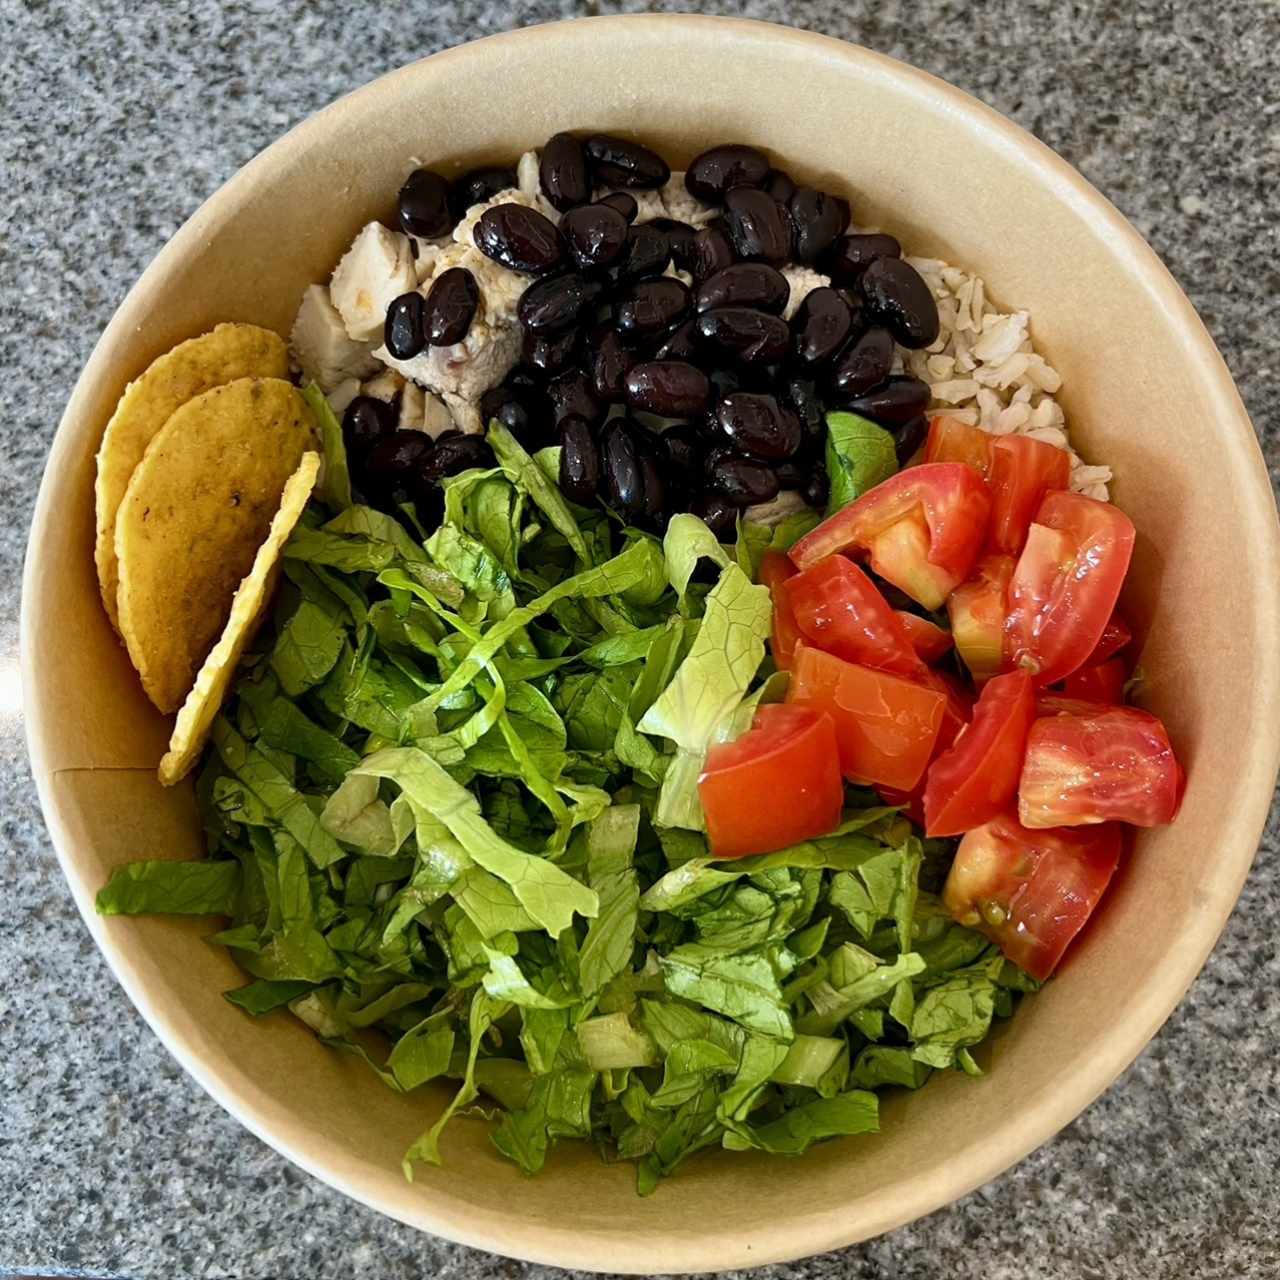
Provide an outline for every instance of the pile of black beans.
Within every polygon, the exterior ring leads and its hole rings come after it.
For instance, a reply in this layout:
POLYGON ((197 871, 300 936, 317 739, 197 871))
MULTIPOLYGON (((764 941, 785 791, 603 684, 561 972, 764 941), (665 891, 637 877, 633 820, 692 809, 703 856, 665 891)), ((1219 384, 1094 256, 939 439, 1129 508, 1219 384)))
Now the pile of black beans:
MULTIPOLYGON (((495 262, 531 278, 517 308, 524 343, 521 363, 481 400, 482 417, 502 421, 529 449, 561 444, 560 488, 576 503, 603 502, 626 520, 660 529, 675 511, 693 510, 721 535, 731 535, 738 510, 796 489, 815 507, 826 503, 825 412, 846 408, 893 432, 901 460, 915 452, 926 431, 927 383, 890 373, 897 344, 914 349, 931 345, 940 330, 935 299, 890 235, 849 233, 850 206, 837 195, 797 184, 758 149, 738 144, 715 146, 691 162, 685 179, 692 196, 722 211, 701 229, 665 217, 636 225, 637 203, 626 191, 656 189, 671 177, 667 162, 642 144, 607 136, 559 133, 541 151, 540 183, 560 222, 514 202, 489 208, 475 226, 476 245, 495 262), (778 268, 790 263, 811 266, 833 282, 809 293, 789 323, 782 318, 790 287, 778 268), (693 287, 663 273, 671 263, 692 277, 693 287), (675 421, 653 430, 637 414, 675 421), (602 186, 619 189, 596 203, 591 193, 602 186)), ((437 507, 440 478, 492 460, 481 439, 450 432, 434 444, 420 433, 396 431, 390 409, 362 396, 348 408, 344 425, 358 480, 376 494, 416 500, 425 519, 437 507)), ((479 292, 470 273, 458 267, 439 276, 425 298, 413 292, 393 301, 386 318, 386 345, 400 359, 464 339, 477 308, 479 292)), ((427 169, 413 172, 399 195, 399 224, 413 238, 445 235, 468 207, 516 184, 513 169, 487 168, 469 172, 451 184, 427 169)))

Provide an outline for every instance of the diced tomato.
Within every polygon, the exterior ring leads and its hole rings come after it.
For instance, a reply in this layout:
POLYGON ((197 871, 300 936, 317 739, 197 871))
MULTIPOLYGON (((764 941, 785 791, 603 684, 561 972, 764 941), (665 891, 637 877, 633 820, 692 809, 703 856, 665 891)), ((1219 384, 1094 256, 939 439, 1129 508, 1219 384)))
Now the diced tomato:
POLYGON ((785 553, 776 551, 766 551, 762 559, 759 572, 759 581, 770 589, 773 612, 772 621, 772 651, 775 664, 780 670, 790 670, 796 645, 801 637, 789 601, 782 589, 782 584, 798 572, 785 553))
POLYGON ((909 791, 917 785, 933 752, 945 712, 946 696, 938 690, 894 674, 852 664, 803 643, 797 650, 786 702, 828 712, 834 722, 842 772, 850 779, 909 791))
POLYGON ((782 588, 795 623, 804 641, 852 663, 913 675, 923 667, 898 613, 892 609, 866 573, 843 555, 833 555, 788 579, 782 588))
MULTIPOLYGON (((945 672, 929 669, 915 677, 918 681, 942 694, 946 700, 942 720, 931 758, 931 763, 951 747, 972 717, 974 706, 973 699, 966 686, 957 678, 945 672)), ((886 804, 902 806, 904 813, 919 827, 925 826, 924 795, 928 776, 927 771, 912 790, 904 791, 882 786, 876 789, 886 804)))
POLYGON ((1086 661, 1086 665, 1097 665, 1106 661, 1127 647, 1133 639, 1131 630, 1118 613, 1113 613, 1107 624, 1095 648, 1086 661))
POLYGON ((1044 496, 1009 584, 1005 647, 1007 660, 1030 671, 1039 684, 1053 684, 1084 664, 1096 647, 1113 612, 1130 561, 1134 539, 1134 524, 1113 505, 1070 492, 1054 491, 1044 496))
POLYGON ((1042 828, 1120 821, 1147 828, 1172 822, 1179 808, 1185 778, 1160 719, 1135 707, 1095 707, 1087 713, 1054 715, 1036 720, 1031 730, 1019 785, 1019 817, 1024 826, 1042 828))
POLYGON ((1063 449, 1019 434, 991 437, 989 468, 987 478, 991 496, 991 514, 988 532, 988 547, 993 551, 1016 556, 1025 544, 1030 524, 1047 492, 1067 489, 1070 477, 1070 455, 1063 449))
POLYGON ((803 571, 831 554, 855 549, 867 553, 873 570, 929 609, 939 608, 952 588, 968 575, 985 533, 990 504, 984 482, 972 468, 960 463, 926 463, 897 473, 818 526, 790 549, 791 560, 803 571))
POLYGON ((1064 693, 1040 689, 1037 694, 1036 703, 1037 719, 1061 714, 1088 715, 1097 711, 1104 705, 1094 700, 1069 696, 1064 693))
POLYGON ((1017 791, 1028 735, 1035 717, 1035 694, 1032 680, 1025 672, 1012 672, 990 679, 978 700, 970 724, 961 732, 954 745, 930 765, 924 794, 925 828, 928 836, 956 836, 989 821, 1008 809, 1017 791))
POLYGON ((1001 670, 1004 663, 1004 634, 1007 612, 1006 592, 1016 563, 1011 556, 989 555, 979 560, 972 578, 953 591, 946 603, 955 646, 975 682, 979 684, 1001 670))
POLYGON ((937 662, 954 646, 951 632, 920 616, 906 611, 896 611, 899 620, 916 654, 923 663, 930 664, 937 662))
POLYGON ((1082 667, 1064 680, 1062 690, 1066 696, 1106 704, 1119 705, 1122 701, 1127 674, 1124 662, 1118 658, 1112 658, 1104 663, 1082 667))
POLYGON ((980 428, 941 414, 931 420, 926 447, 925 461, 929 463, 942 462, 956 462, 969 465, 985 478, 989 475, 990 447, 996 437, 980 428))
POLYGON ((1027 830, 1010 815, 1003 815, 963 836, 944 889, 944 904, 956 920, 983 933, 1000 947, 1007 958, 1040 981, 1048 977, 1093 911, 1116 870, 1123 845, 1123 829, 1115 822, 1087 830, 1027 830))
POLYGON ((711 852, 715 858, 731 858, 773 851, 833 831, 840 823, 843 804, 843 789, 834 723, 829 715, 803 707, 784 704, 766 704, 758 708, 751 729, 733 742, 710 747, 698 785, 711 852))

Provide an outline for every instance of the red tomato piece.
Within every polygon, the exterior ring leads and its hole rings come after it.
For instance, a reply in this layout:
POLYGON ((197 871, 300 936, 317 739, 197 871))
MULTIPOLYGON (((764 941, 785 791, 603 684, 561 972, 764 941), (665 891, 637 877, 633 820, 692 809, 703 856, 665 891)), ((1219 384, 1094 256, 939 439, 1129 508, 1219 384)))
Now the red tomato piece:
POLYGON ((932 755, 945 712, 946 696, 937 690, 895 674, 852 664, 803 643, 797 650, 786 702, 828 712, 834 722, 841 769, 847 778, 909 791, 917 785, 932 755))
MULTIPOLYGON (((934 747, 931 763, 952 746, 973 715, 974 701, 967 688, 955 677, 947 673, 929 669, 916 677, 918 681, 942 694, 946 700, 942 721, 934 747)), ((902 806, 905 814, 922 829, 925 824, 924 796, 928 776, 927 772, 910 792, 882 786, 876 789, 886 804, 902 806)))
POLYGON ((1133 523, 1113 505, 1070 492, 1052 491, 1042 501, 1008 586, 1008 615, 1005 632, 1005 650, 1008 663, 1028 669, 1039 684, 1051 684, 1066 677, 1086 662, 1096 647, 1113 612, 1130 561, 1135 533, 1133 523))
POLYGON ((975 682, 980 684, 1001 670, 1004 663, 1004 632, 1007 613, 1007 589, 1016 563, 1011 556, 987 555, 978 562, 973 577, 953 591, 946 604, 955 646, 975 682))
POLYGON ((1086 665, 1099 665, 1129 646, 1133 638, 1131 630, 1118 613, 1113 613, 1105 628, 1097 645, 1087 660, 1086 665))
POLYGON ((926 447, 925 461, 929 463, 940 462, 957 462, 969 465, 986 479, 991 461, 990 447, 996 437, 980 428, 941 414, 931 420, 926 447))
POLYGON ((929 609, 939 608, 952 588, 968 575, 985 533, 990 504, 985 485, 974 469, 961 463, 927 463, 900 471, 818 526, 790 549, 791 560, 803 571, 831 554, 855 549, 867 553, 873 570, 929 609))
POLYGON ((943 902, 956 920, 983 933, 1001 948, 1006 957, 1033 977, 1044 981, 1053 971, 1071 941, 1088 920, 1116 870, 1123 845, 1122 827, 1113 823, 1086 830, 1027 830, 1010 815, 1003 815, 963 836, 944 889, 943 902))
POLYGON ((910 675, 917 673, 923 666, 896 611, 892 609, 866 573, 844 556, 832 555, 787 580, 781 588, 803 640, 849 662, 910 675))
POLYGON ((712 856, 730 858, 768 852, 829 833, 840 824, 844 794, 834 725, 831 716, 800 706, 769 703, 758 708, 751 729, 733 742, 710 747, 698 784, 712 856))
POLYGON ((1008 808, 1016 794, 1029 734, 1035 717, 1035 694, 1032 680, 1025 672, 1012 672, 990 679, 975 706, 972 721, 960 734, 952 747, 930 765, 924 794, 925 828, 928 836, 955 836, 992 820, 1008 808))
POLYGON ((1024 826, 1040 829, 1120 821, 1144 828, 1172 822, 1179 808, 1185 778, 1162 722, 1152 714, 1132 707, 1103 707, 1095 705, 1088 713, 1065 713, 1038 719, 1031 730, 1019 785, 1019 817, 1024 826))
POLYGON ((1070 477, 1070 456, 1064 449, 1020 435, 992 436, 990 448, 990 462, 987 478, 991 496, 991 514, 988 532, 988 547, 994 551, 1016 556, 1025 544, 1030 524, 1047 492, 1067 489, 1070 477))
POLYGON ((1103 663, 1082 667, 1064 680, 1062 690, 1065 696, 1118 706, 1122 701, 1127 674, 1124 662, 1118 658, 1113 658, 1103 663))
POLYGON ((772 602, 772 649, 775 665, 781 670, 790 670, 796 645, 800 639, 800 633, 782 584, 798 572, 786 554, 778 551, 766 551, 762 559, 759 572, 759 581, 769 588, 772 602))
POLYGON ((904 611, 895 611, 900 622, 916 654, 923 663, 930 664, 937 662, 953 647, 953 638, 949 631, 918 615, 904 611))
POLYGON ((1103 704, 1091 699, 1069 696, 1064 693, 1044 689, 1038 691, 1036 702, 1037 719, 1062 714, 1089 715, 1099 710, 1103 704))

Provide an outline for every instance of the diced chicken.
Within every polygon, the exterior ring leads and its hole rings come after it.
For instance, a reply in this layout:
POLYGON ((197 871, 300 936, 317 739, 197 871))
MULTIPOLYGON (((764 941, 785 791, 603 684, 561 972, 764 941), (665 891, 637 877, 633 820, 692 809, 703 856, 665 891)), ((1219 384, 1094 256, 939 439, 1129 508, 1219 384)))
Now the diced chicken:
POLYGON ((456 428, 453 417, 448 407, 440 397, 429 391, 424 393, 423 416, 423 428, 434 440, 446 431, 456 428))
POLYGON ((305 292, 290 335, 290 348, 294 359, 306 379, 314 381, 327 393, 347 380, 364 378, 379 368, 370 343, 355 341, 350 337, 341 317, 331 302, 328 289, 321 285, 312 285, 305 292))
POLYGON ((418 282, 411 245, 407 236, 391 230, 378 222, 371 222, 359 233, 333 273, 330 285, 331 300, 341 316, 350 337, 358 342, 378 339, 382 333, 388 306, 397 297, 416 288, 418 282))
POLYGON ((717 216, 718 210, 703 204, 689 193, 685 185, 685 172, 673 172, 668 182, 659 192, 665 210, 666 216, 696 227, 701 227, 717 216))
POLYGON ((326 398, 333 413, 340 419, 351 402, 360 394, 361 384, 358 379, 352 378, 342 382, 327 394, 326 398))
POLYGON ((454 426, 452 417, 446 405, 437 395, 418 386, 412 382, 405 382, 400 401, 399 429, 423 431, 434 439, 454 426))
POLYGON ((450 236, 429 241, 414 240, 417 251, 414 261, 415 273, 418 282, 423 283, 430 279, 435 272, 437 262, 441 253, 453 243, 450 236))
POLYGON ((789 322, 795 314, 806 296, 816 288, 828 286, 832 283, 830 278, 805 266, 797 265, 788 265, 781 268, 781 273, 788 282, 790 289, 789 297, 782 317, 789 322))
POLYGON ((362 394, 390 403, 400 394, 405 382, 404 376, 392 369, 383 368, 378 375, 362 384, 362 394))
POLYGON ((411 382, 406 382, 402 389, 399 408, 398 429, 422 431, 425 393, 423 389, 411 382))

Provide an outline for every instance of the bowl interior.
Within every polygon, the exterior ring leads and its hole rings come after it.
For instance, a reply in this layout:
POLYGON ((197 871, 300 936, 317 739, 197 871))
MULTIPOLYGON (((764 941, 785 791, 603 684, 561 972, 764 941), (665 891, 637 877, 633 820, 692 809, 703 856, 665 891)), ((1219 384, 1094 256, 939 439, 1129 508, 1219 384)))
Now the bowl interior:
POLYGON ((1219 932, 1250 862, 1275 773, 1280 716, 1275 662, 1277 545, 1274 506, 1251 430, 1218 354, 1175 284, 1126 223, 1062 161, 983 107, 938 81, 860 49, 783 28, 727 20, 647 17, 595 20, 526 30, 453 50, 389 76, 311 119, 249 165, 188 223, 132 290, 84 371, 58 434, 41 492, 28 560, 23 639, 31 751, 51 832, 87 922, 136 1003, 186 1067, 251 1129, 314 1173, 385 1212, 453 1239, 530 1259, 618 1271, 705 1270, 800 1256, 871 1235, 935 1208, 992 1176, 1072 1119, 1132 1059, 1184 992, 1219 932), (582 1145, 559 1150, 543 1177, 527 1181, 490 1146, 483 1121, 463 1120, 446 1137, 446 1167, 402 1180, 399 1156, 439 1106, 439 1095, 393 1096, 356 1063, 327 1050, 284 1014, 252 1023, 218 994, 240 979, 227 956, 202 943, 209 921, 97 920, 91 898, 114 865, 142 856, 191 856, 201 848, 190 789, 163 791, 153 776, 169 727, 147 704, 99 605, 93 574, 92 455, 120 390, 160 351, 225 319, 251 320, 287 332, 304 286, 325 277, 359 225, 385 212, 414 159, 446 168, 517 154, 565 128, 631 132, 658 146, 676 166, 717 140, 760 144, 797 176, 849 194, 859 222, 891 229, 910 248, 974 268, 1000 302, 1030 309, 1039 346, 1064 377, 1063 401, 1077 448, 1117 470, 1115 495, 1141 530, 1128 607, 1148 633, 1146 702, 1166 720, 1191 777, 1178 824, 1142 837, 1083 948, 1001 1034, 985 1080, 939 1077, 918 1095, 890 1100, 881 1136, 826 1144, 799 1161, 704 1153, 648 1200, 635 1197, 630 1168, 606 1168, 582 1145))

